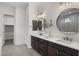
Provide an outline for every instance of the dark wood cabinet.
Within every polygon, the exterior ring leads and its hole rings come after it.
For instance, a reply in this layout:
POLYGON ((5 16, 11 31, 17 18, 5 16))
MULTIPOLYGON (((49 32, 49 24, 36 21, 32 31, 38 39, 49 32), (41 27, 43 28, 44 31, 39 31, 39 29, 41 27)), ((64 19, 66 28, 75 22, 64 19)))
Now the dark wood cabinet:
POLYGON ((78 56, 78 50, 77 50, 64 46, 51 42, 47 41, 37 37, 31 36, 31 45, 33 49, 34 49, 43 56, 78 56))
POLYGON ((34 49, 42 55, 45 56, 47 56, 47 41, 41 39, 33 36, 31 36, 31 45, 33 49, 34 49))
MULTIPOLYGON (((57 44, 52 42, 48 42, 48 46, 50 46, 55 49, 56 49, 58 57, 59 56, 78 56, 78 50, 73 49, 68 47, 57 44)), ((49 48, 48 47, 48 49, 49 49, 49 48)), ((52 50, 53 50, 53 49, 52 48, 52 50)))
POLYGON ((48 47, 48 56, 58 56, 59 54, 59 50, 53 47, 49 46, 48 47))
POLYGON ((60 55, 63 56, 78 56, 78 50, 73 49, 68 47, 62 46, 61 45, 60 55))
POLYGON ((60 55, 59 52, 59 48, 58 50, 59 46, 54 43, 50 42, 48 42, 48 56, 59 56, 60 55))
POLYGON ((33 36, 31 37, 32 41, 31 39, 31 44, 32 48, 36 50, 37 52, 39 50, 38 46, 38 42, 39 42, 37 38, 33 36))
POLYGON ((44 40, 40 39, 39 41, 39 45, 38 46, 40 50, 40 54, 44 56, 47 56, 47 51, 48 45, 47 47, 48 42, 44 40))

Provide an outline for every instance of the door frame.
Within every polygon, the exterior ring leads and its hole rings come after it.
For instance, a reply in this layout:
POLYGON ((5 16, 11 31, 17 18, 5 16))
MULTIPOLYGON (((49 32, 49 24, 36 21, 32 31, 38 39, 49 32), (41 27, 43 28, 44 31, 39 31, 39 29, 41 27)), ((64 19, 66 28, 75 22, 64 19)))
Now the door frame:
MULTIPOLYGON (((2 37, 3 35, 2 42, 2 46, 4 46, 4 42, 5 36, 5 26, 4 21, 5 23, 5 16, 7 16, 3 14, 2 18, 3 24, 3 30, 2 35, 3 33, 2 37)), ((15 35, 16 37, 15 33, 16 35, 15 30, 15 24, 13 24, 14 28, 14 37, 13 42, 15 45, 15 35)), ((16 22, 14 15, 13 17, 16 22)))

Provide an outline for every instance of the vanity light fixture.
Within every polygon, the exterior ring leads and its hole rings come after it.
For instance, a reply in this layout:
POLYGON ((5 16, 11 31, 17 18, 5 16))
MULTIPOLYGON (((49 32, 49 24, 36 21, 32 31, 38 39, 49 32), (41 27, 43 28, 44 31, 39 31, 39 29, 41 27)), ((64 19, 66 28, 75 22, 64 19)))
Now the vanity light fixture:
POLYGON ((67 6, 71 6, 71 2, 59 2, 59 9, 62 9, 67 6))
POLYGON ((71 2, 59 2, 60 7, 62 5, 68 6, 71 5, 71 2))

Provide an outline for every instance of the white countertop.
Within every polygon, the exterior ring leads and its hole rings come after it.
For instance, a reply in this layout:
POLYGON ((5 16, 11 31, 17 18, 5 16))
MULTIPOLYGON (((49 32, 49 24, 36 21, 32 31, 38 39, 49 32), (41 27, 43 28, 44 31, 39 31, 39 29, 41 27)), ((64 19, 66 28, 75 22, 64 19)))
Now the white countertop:
POLYGON ((79 50, 79 42, 73 41, 69 42, 63 41, 61 41, 61 39, 54 37, 48 37, 41 35, 37 35, 39 34, 32 33, 31 35, 45 40, 55 43, 68 47, 78 50, 79 50))

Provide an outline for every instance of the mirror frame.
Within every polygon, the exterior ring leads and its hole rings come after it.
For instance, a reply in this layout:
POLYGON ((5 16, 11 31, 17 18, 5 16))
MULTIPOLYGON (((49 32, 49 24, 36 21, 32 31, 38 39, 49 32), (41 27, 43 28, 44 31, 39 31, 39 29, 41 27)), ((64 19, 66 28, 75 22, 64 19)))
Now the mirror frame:
MULTIPOLYGON (((74 34, 79 32, 62 32, 62 31, 60 31, 60 29, 58 28, 58 25, 57 22, 60 16, 64 15, 64 16, 68 14, 76 13, 79 12, 79 8, 68 8, 64 10, 57 16, 57 19, 56 19, 56 26, 57 28, 61 33, 68 34, 68 35, 74 34), (68 13, 69 11, 70 13, 68 13), (70 11, 71 11, 71 12, 70 11), (64 13, 64 14, 63 13, 64 13), (65 13, 66 13, 66 14, 65 13)), ((78 20, 79 21, 79 20, 78 20)), ((78 29, 79 29, 79 28, 78 29)), ((79 31, 79 30, 78 30, 79 31)))

